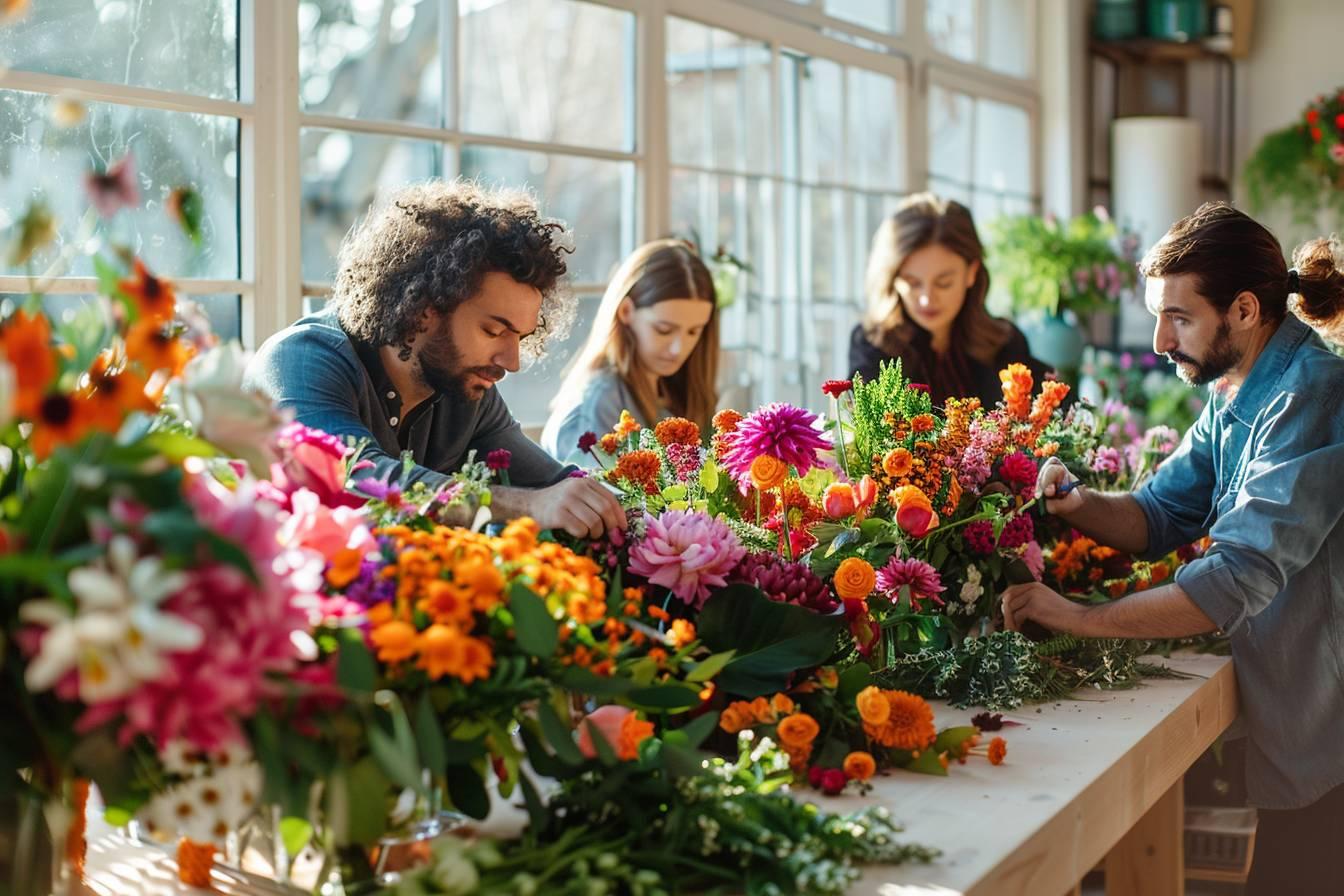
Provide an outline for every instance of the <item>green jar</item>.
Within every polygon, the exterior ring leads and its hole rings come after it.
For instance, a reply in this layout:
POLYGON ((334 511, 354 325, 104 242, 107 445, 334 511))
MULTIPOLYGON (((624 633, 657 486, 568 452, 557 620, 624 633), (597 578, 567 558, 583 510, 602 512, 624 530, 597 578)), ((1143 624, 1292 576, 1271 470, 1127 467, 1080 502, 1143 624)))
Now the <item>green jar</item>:
POLYGON ((1208 9, 1205 0, 1147 0, 1146 26, 1148 35, 1158 39, 1184 42, 1200 39, 1207 34, 1208 9))
POLYGON ((1097 0, 1093 23, 1093 32, 1095 37, 1101 40, 1121 40, 1135 37, 1140 34, 1140 0, 1097 0))

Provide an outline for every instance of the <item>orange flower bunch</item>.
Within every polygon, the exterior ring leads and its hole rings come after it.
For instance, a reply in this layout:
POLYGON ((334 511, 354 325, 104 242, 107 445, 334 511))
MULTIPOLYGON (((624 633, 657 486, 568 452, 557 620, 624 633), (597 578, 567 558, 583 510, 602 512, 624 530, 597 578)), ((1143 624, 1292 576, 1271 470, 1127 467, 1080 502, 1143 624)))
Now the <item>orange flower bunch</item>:
POLYGON ((1027 420, 1031 411, 1032 397, 1034 384, 1031 372, 1024 364, 1015 363, 1000 371, 999 376, 1006 410, 1011 417, 1021 421, 1027 420))
POLYGON ((489 615, 503 604, 509 582, 522 581, 552 605, 563 607, 573 624, 590 624, 602 621, 606 613, 605 583, 595 562, 555 543, 537 541, 538 528, 532 520, 522 519, 511 522, 498 538, 458 528, 437 525, 429 530, 400 525, 381 527, 376 534, 392 539, 392 561, 379 572, 383 578, 396 580, 396 600, 382 602, 369 609, 370 639, 381 662, 394 666, 411 660, 432 679, 454 676, 465 684, 489 677, 494 663, 494 647, 487 633, 489 615))
POLYGON ((724 451, 723 438, 735 430, 744 417, 741 413, 732 409, 724 409, 716 413, 712 420, 715 433, 711 441, 711 448, 715 457, 722 458, 724 451))
POLYGON ((970 423, 981 409, 980 398, 971 398, 949 398, 944 408, 945 419, 943 430, 938 443, 938 450, 945 455, 956 456, 966 449, 970 439, 970 423))
POLYGON ((750 701, 734 701, 721 713, 719 725, 726 732, 732 734, 760 725, 775 725, 781 718, 794 712, 795 706, 794 701, 785 694, 777 693, 768 700, 762 696, 750 701))
POLYGON ((923 698, 904 691, 880 689, 870 685, 856 696, 856 702, 865 734, 873 741, 885 747, 914 751, 920 751, 930 746, 936 738, 933 710, 923 698))
POLYGON ((1031 426, 1029 444, 1034 445, 1039 439, 1049 421, 1070 391, 1069 384, 1056 380, 1047 380, 1042 383, 1041 391, 1034 400, 1029 418, 1031 426))
POLYGON ((654 429, 655 437, 659 444, 665 447, 675 444, 698 446, 700 442, 700 430, 698 425, 693 422, 681 417, 671 417, 658 422, 654 429))
POLYGON ((776 726, 776 736, 782 749, 789 756, 791 769, 797 774, 805 773, 812 751, 814 742, 820 731, 820 726, 812 716, 801 712, 795 712, 780 719, 776 726))
POLYGON ((623 409, 617 424, 614 428, 614 432, 622 439, 641 430, 641 425, 635 420, 628 410, 623 409))
POLYGON ((605 474, 608 480, 614 482, 625 480, 640 487, 648 494, 659 494, 658 477, 661 467, 661 461, 656 451, 640 449, 625 453, 619 457, 614 467, 605 474))

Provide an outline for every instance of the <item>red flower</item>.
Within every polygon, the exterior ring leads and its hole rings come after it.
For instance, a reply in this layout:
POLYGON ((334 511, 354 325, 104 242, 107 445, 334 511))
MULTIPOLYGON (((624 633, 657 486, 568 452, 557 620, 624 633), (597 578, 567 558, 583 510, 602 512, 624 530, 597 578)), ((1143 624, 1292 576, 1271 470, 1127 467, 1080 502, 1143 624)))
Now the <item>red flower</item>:
POLYGON ((1344 132, 1344 113, 1338 113, 1335 118, 1335 124, 1337 129, 1344 132))
POLYGON ((511 463, 511 452, 507 449, 496 449, 491 451, 487 455, 486 464, 489 469, 493 471, 507 470, 511 463))
POLYGON ((930 395, 931 390, 929 384, 911 382, 907 384, 907 388, 911 390, 923 392, 930 395))
POLYGON ((1323 135, 1321 128, 1313 126, 1310 130, 1312 138, 1314 142, 1320 142, 1323 135))
POLYGON ((1309 108, 1306 113, 1306 120, 1309 125, 1316 125, 1319 120, 1320 114, 1318 110, 1314 108, 1309 108))
POLYGON ((821 790, 827 795, 838 795, 844 788, 847 782, 847 778, 843 770, 831 768, 824 771, 821 776, 821 790))
POLYGON ((597 444, 598 438, 596 434, 592 432, 585 432, 579 437, 577 446, 580 451, 586 453, 590 451, 597 444))
POLYGON ((852 389, 853 384, 851 380, 846 380, 832 379, 824 382, 821 387, 823 392, 829 396, 837 399, 842 395, 852 389))
POLYGON ((819 766, 813 766, 809 770, 808 777, 809 784, 813 787, 819 789, 822 785, 823 777, 826 771, 819 766))

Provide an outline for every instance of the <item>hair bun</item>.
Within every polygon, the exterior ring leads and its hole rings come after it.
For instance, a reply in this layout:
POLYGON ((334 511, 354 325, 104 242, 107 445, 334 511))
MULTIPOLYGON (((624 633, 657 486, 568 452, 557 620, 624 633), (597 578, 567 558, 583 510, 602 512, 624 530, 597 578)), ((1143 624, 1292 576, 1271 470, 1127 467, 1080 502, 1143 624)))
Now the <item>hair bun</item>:
POLYGON ((1295 303, 1294 312, 1307 323, 1322 330, 1336 330, 1344 325, 1344 244, 1337 235, 1311 240, 1297 247, 1293 254, 1293 265, 1298 272, 1299 298, 1295 303))

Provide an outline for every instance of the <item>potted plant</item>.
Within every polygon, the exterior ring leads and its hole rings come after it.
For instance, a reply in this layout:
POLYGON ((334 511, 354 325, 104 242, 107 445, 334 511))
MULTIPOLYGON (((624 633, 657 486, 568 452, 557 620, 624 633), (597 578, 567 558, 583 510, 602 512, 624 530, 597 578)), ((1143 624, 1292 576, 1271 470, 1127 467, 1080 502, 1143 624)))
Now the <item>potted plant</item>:
POLYGON ((1329 94, 1318 95, 1290 126, 1266 135, 1244 166, 1243 175, 1250 205, 1259 212, 1281 204, 1290 210, 1297 224, 1311 224, 1319 212, 1327 211, 1336 216, 1344 214, 1344 86, 1329 94))
POLYGON ((1060 370, 1077 370, 1084 344, 1078 321, 1098 311, 1114 311, 1123 292, 1134 285, 1137 236, 1121 232, 1100 205, 1091 212, 1066 222, 1051 216, 1007 216, 991 222, 988 265, 1002 301, 998 310, 1007 312, 1021 324, 1035 356, 1060 370))

